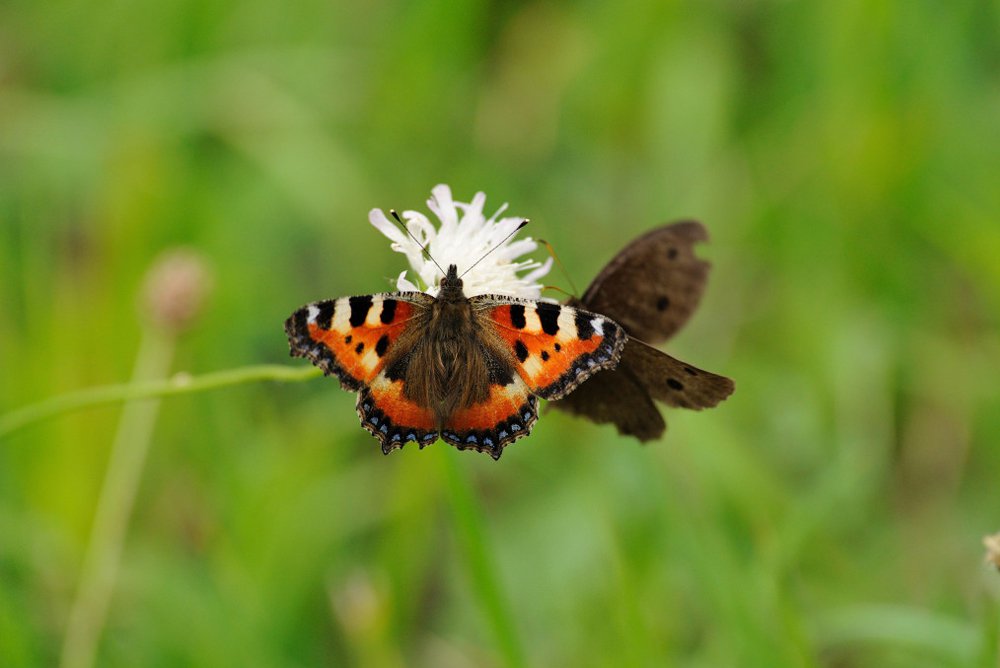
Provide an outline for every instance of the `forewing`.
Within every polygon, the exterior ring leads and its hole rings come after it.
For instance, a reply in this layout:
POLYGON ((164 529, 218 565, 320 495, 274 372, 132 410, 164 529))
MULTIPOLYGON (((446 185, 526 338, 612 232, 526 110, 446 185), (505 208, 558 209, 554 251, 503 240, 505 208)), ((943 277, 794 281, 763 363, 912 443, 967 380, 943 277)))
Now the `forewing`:
POLYGON ((484 326, 512 358, 518 374, 531 393, 546 399, 557 399, 563 397, 596 372, 616 367, 627 336, 620 326, 608 317, 564 305, 492 295, 479 295, 470 299, 484 326))
POLYGON ((570 303, 607 316, 619 323, 631 336, 650 343, 658 343, 670 337, 685 324, 699 303, 707 281, 709 263, 696 257, 693 246, 708 239, 707 230, 697 221, 682 221, 657 228, 635 239, 614 257, 598 275, 579 300, 571 300, 570 303))
POLYGON ((434 299, 427 294, 416 292, 404 292, 348 297, 311 303, 294 312, 286 321, 285 330, 289 341, 291 356, 305 357, 329 375, 336 375, 346 390, 358 390, 372 382, 385 365, 386 361, 398 356, 401 337, 412 327, 418 324, 434 299))

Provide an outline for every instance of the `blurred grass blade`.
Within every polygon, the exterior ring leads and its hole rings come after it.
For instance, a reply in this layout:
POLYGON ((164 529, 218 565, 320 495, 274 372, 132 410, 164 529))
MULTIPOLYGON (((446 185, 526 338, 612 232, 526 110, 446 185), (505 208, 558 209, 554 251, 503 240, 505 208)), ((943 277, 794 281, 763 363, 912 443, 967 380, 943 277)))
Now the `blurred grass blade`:
MULTIPOLYGON (((124 407, 112 447, 83 564, 76 597, 70 610, 60 665, 64 668, 89 668, 95 664, 100 640, 118 575, 128 524, 155 426, 159 407, 159 400, 130 400, 124 407)), ((174 338, 151 330, 146 333, 138 353, 133 376, 136 380, 166 376, 173 358, 174 338)))
POLYGON ((460 452, 448 447, 443 458, 449 495, 459 542, 476 597, 491 626, 507 666, 522 667, 527 665, 523 649, 510 608, 502 589, 484 528, 485 520, 473 490, 457 462, 460 452))
POLYGON ((820 618, 815 627, 817 643, 819 647, 846 646, 874 643, 912 650, 923 656, 933 655, 956 665, 970 665, 976 656, 981 644, 981 635, 976 626, 961 620, 930 611, 912 607, 891 605, 863 605, 849 607, 834 611, 820 618))

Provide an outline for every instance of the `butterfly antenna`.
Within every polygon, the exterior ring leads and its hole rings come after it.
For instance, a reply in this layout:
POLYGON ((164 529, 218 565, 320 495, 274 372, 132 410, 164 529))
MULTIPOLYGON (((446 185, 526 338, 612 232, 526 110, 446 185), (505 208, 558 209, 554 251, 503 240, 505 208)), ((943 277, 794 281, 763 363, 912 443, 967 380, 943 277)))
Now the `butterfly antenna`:
POLYGON ((443 277, 446 273, 428 251, 429 242, 426 244, 422 244, 409 230, 401 219, 395 209, 390 209, 390 214, 396 221, 404 232, 420 246, 421 252, 426 258, 430 259, 441 272, 443 277))
POLYGON ((572 294, 553 286, 547 286, 546 289, 555 289, 570 295, 570 296, 575 298, 578 294, 578 290, 576 286, 573 282, 564 265, 556 253, 552 245, 544 239, 538 239, 537 242, 543 244, 550 255, 558 265, 563 275, 572 288, 572 294))
POLYGON ((576 298, 576 295, 560 287, 553 285, 546 285, 541 288, 542 291, 551 290, 559 292, 571 298, 576 298))
POLYGON ((504 239, 489 250, 477 260, 461 274, 460 278, 466 274, 494 251, 505 244, 507 240, 508 240, 529 223, 529 219, 524 219, 518 226, 518 227, 509 234, 504 239))

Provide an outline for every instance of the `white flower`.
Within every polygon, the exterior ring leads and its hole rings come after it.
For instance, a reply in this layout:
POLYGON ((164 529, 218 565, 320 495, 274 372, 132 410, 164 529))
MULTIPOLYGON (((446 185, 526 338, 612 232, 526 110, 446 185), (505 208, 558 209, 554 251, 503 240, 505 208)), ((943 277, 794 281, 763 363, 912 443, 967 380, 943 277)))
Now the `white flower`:
MULTIPOLYGON (((466 296, 494 293, 534 299, 539 299, 543 285, 535 282, 548 272, 552 263, 551 257, 544 264, 531 259, 517 260, 520 256, 537 250, 538 243, 529 237, 519 240, 507 239, 525 219, 521 217, 498 218, 506 209, 506 203, 488 219, 484 216, 485 193, 478 192, 469 203, 454 202, 449 185, 437 185, 427 205, 441 222, 437 229, 424 214, 414 211, 403 211, 402 216, 407 228, 416 241, 389 220, 381 209, 371 209, 369 221, 392 242, 391 249, 405 254, 428 294, 437 295, 442 274, 437 265, 422 253, 422 245, 445 271, 450 264, 455 264, 462 279, 466 296)), ((397 279, 397 288, 402 291, 421 291, 420 287, 407 279, 405 270, 397 279)))

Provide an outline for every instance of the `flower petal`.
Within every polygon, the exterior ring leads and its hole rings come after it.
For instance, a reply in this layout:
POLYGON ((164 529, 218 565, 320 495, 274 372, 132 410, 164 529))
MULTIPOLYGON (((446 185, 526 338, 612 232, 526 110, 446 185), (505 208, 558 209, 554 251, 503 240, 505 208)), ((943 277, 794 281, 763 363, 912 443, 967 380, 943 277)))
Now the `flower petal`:
POLYGON ((405 270, 398 276, 396 284, 397 290, 405 292, 421 292, 420 288, 405 277, 407 271, 405 270))
MULTIPOLYGON (((454 264, 462 271, 472 267, 463 277, 465 293, 470 296, 485 293, 505 294, 529 298, 539 298, 542 286, 536 281, 551 269, 552 258, 543 263, 530 259, 517 259, 538 249, 538 243, 530 237, 512 241, 512 236, 525 219, 521 217, 500 217, 506 210, 507 204, 502 205, 488 220, 484 214, 486 195, 478 191, 469 203, 454 201, 450 187, 441 183, 434 187, 427 205, 441 223, 438 228, 423 214, 416 211, 404 210, 405 232, 392 224, 381 210, 373 209, 369 215, 370 223, 391 240, 393 250, 404 253, 417 278, 427 285, 425 292, 436 295, 442 276, 442 268, 454 264), (434 258, 427 257, 425 250, 434 258)), ((418 285, 406 278, 405 270, 396 280, 399 290, 419 290, 418 285)))
POLYGON ((533 283, 538 279, 546 275, 550 270, 553 263, 553 258, 549 257, 545 262, 540 264, 538 267, 531 271, 523 277, 523 280, 529 283, 533 283))
POLYGON ((369 211, 369 220, 371 224, 392 241, 398 244, 402 244, 406 241, 407 237, 398 226, 389 221, 381 209, 374 208, 369 211))

